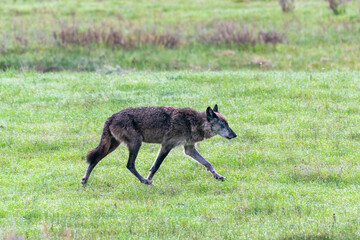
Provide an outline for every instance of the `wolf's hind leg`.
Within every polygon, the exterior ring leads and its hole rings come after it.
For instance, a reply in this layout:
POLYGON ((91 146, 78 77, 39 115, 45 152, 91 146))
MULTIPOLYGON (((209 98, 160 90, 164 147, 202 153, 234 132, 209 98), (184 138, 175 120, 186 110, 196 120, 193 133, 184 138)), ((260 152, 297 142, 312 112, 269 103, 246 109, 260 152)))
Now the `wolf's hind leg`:
POLYGON ((138 173, 135 167, 135 163, 139 150, 141 146, 141 140, 137 141, 133 141, 133 142, 128 144, 129 154, 129 156, 128 161, 126 166, 142 183, 150 185, 153 182, 150 180, 146 179, 138 173))
POLYGON ((200 163, 207 168, 207 170, 211 172, 214 178, 221 181, 224 181, 226 178, 217 173, 209 161, 206 160, 197 150, 194 145, 186 145, 185 147, 184 145, 184 150, 185 154, 191 157, 195 160, 200 163))

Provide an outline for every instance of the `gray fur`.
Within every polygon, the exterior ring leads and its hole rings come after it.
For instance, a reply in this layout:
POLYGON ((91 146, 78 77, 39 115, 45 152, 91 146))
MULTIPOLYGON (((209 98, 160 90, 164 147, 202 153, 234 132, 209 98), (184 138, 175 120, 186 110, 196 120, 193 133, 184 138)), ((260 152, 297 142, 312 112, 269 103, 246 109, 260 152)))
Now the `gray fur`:
POLYGON ((206 167, 213 175, 218 180, 225 180, 225 178, 217 173, 209 162, 199 154, 195 147, 196 143, 205 139, 210 138, 218 134, 228 139, 235 138, 237 135, 229 126, 226 120, 218 111, 217 104, 212 110, 209 106, 205 112, 199 112, 190 108, 158 107, 141 107, 124 109, 108 118, 104 125, 103 132, 100 143, 97 147, 89 151, 87 155, 88 168, 81 182, 86 183, 93 169, 101 159, 114 150, 122 143, 126 145, 129 151, 129 155, 127 167, 142 183, 148 184, 152 184, 152 178, 172 148, 183 145, 185 154, 191 157, 206 167), (142 177, 137 171, 135 167, 135 161, 142 142, 162 144, 160 150, 147 178, 142 177))

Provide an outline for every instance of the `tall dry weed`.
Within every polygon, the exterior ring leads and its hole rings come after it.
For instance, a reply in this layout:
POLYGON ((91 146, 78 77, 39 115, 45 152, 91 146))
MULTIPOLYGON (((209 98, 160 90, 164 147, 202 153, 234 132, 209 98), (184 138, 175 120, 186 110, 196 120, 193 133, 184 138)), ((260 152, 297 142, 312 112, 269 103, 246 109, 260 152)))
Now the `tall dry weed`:
POLYGON ((283 12, 293 12, 295 8, 295 0, 279 0, 279 3, 283 12))
POLYGON ((335 15, 337 15, 342 14, 346 12, 346 2, 348 1, 344 0, 328 0, 330 9, 332 10, 335 15))

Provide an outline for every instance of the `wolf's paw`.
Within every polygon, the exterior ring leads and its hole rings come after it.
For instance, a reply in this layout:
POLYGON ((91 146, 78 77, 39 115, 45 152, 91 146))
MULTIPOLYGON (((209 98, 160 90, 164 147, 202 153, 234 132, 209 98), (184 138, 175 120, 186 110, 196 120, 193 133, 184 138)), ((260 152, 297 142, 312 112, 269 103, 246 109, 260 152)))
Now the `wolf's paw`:
POLYGON ((213 175, 215 179, 216 179, 220 181, 225 181, 226 179, 226 178, 218 174, 214 174, 216 175, 213 175))
POLYGON ((88 178, 84 177, 83 177, 81 181, 81 184, 86 184, 88 180, 88 178))
POLYGON ((142 181, 141 179, 141 182, 147 185, 152 185, 153 184, 152 180, 147 179, 143 179, 142 181))

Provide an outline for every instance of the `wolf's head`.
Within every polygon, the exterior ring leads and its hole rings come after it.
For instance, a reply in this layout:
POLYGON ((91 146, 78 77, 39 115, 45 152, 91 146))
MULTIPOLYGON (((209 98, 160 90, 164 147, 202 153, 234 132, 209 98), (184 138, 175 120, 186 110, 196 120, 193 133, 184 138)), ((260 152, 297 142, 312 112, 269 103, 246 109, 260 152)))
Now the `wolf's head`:
POLYGON ((226 119, 218 112, 218 108, 217 103, 212 110, 209 106, 206 111, 207 121, 210 123, 211 129, 215 134, 219 134, 221 136, 225 138, 230 139, 237 137, 237 134, 230 128, 228 123, 226 119))

